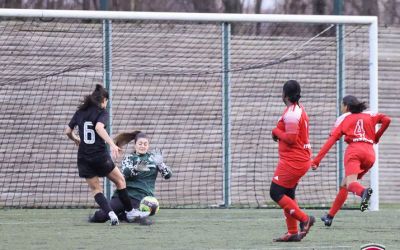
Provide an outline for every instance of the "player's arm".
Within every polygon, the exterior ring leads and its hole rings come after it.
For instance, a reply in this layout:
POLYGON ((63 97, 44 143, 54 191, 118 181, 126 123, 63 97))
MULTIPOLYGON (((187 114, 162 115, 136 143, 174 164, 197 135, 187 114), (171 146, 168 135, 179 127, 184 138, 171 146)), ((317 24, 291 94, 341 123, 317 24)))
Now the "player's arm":
POLYGON ((77 114, 76 112, 74 115, 67 126, 64 132, 70 140, 74 141, 74 142, 78 147, 80 143, 80 138, 72 132, 74 128, 77 124, 76 120, 77 114))
POLYGON ((95 128, 95 129, 97 133, 110 147, 111 153, 114 159, 115 159, 118 157, 119 153, 121 150, 114 142, 105 129, 105 125, 101 122, 97 122, 95 128))
POLYGON ((135 177, 141 172, 146 172, 151 170, 147 167, 147 162, 143 161, 141 161, 137 158, 127 155, 129 156, 125 156, 121 163, 121 170, 126 180, 137 178, 135 177))
POLYGON ((67 126, 64 133, 65 133, 70 140, 74 141, 74 142, 78 147, 80 143, 80 139, 74 132, 73 134, 73 129, 72 129, 68 126, 67 126))
POLYGON ((298 134, 292 134, 286 133, 280 129, 276 127, 272 130, 272 135, 274 140, 275 140, 274 138, 277 138, 277 140, 280 140, 284 142, 289 145, 293 144, 296 141, 298 134))
POLYGON ((378 131, 377 131, 375 135, 375 139, 374 142, 377 143, 378 143, 381 137, 389 126, 391 122, 391 118, 385 114, 379 113, 375 115, 376 119, 376 123, 380 123, 381 125, 381 126, 378 131))
POLYGON ((332 133, 320 150, 316 157, 313 159, 312 163, 312 167, 314 170, 317 169, 321 161, 325 156, 331 148, 342 135, 341 128, 339 127, 337 127, 332 133))
POLYGON ((297 139, 299 131, 300 115, 299 113, 288 113, 282 118, 285 125, 285 131, 282 130, 277 127, 272 130, 272 136, 276 138, 281 141, 285 142, 286 144, 291 145, 295 143, 297 139))
POLYGON ((171 168, 164 163, 163 155, 161 150, 159 149, 155 149, 155 150, 151 152, 150 160, 152 160, 156 165, 158 170, 164 179, 170 179, 172 176, 172 172, 171 168))

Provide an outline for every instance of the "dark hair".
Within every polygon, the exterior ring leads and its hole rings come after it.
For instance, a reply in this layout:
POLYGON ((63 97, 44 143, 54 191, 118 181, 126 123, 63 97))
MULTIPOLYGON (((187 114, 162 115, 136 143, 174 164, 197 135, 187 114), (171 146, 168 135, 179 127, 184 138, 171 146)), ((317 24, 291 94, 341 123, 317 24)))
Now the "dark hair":
POLYGON ((140 131, 135 131, 131 132, 124 132, 117 135, 114 139, 114 143, 119 147, 121 147, 127 144, 133 140, 135 142, 141 138, 148 138, 146 134, 140 131))
POLYGON ((364 102, 360 102, 356 97, 351 95, 348 95, 344 97, 342 101, 343 103, 343 105, 347 106, 349 111, 352 113, 360 113, 366 109, 366 103, 364 102))
POLYGON ((284 96, 288 98, 290 102, 294 103, 298 102, 301 97, 300 92, 301 94, 301 88, 299 83, 295 80, 289 80, 284 84, 283 89, 284 96))
POLYGON ((109 98, 109 94, 105 88, 101 85, 100 84, 96 84, 95 90, 90 95, 86 95, 79 105, 78 108, 78 110, 85 110, 91 106, 96 106, 100 108, 101 108, 101 104, 104 98, 108 100, 109 98))

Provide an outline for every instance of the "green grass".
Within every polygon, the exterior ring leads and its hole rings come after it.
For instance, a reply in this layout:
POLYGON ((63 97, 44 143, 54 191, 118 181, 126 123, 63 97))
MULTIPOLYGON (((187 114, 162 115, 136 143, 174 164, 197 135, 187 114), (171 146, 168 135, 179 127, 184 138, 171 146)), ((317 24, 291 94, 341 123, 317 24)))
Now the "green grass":
POLYGON ((86 217, 94 210, 76 209, 6 209, 0 210, 0 249, 129 249, 360 249, 360 246, 369 243, 379 243, 384 245, 389 249, 400 249, 399 235, 400 229, 400 223, 398 218, 400 211, 398 207, 383 208, 378 212, 361 212, 354 210, 346 210, 340 211, 331 228, 326 228, 318 218, 325 212, 321 210, 305 210, 317 217, 317 222, 305 239, 301 242, 291 243, 272 243, 272 238, 279 236, 286 231, 282 211, 278 209, 161 209, 159 213, 153 217, 154 224, 150 226, 143 226, 136 224, 121 223, 118 227, 110 227, 108 223, 98 224, 86 223, 86 217))

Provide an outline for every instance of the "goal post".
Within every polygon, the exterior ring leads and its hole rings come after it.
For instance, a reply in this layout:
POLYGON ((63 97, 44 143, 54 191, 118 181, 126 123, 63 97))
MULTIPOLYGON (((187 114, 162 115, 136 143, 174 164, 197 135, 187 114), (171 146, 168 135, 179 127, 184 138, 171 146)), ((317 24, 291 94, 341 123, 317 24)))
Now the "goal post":
MULTIPOLYGON (((0 56, 6 68, 0 74, 1 108, 0 131, 1 145, 11 145, 11 152, 4 146, 0 146, 0 163, 3 167, 0 173, 0 206, 49 207, 94 206, 86 186, 78 179, 75 165, 76 149, 60 136, 81 97, 89 93, 95 83, 110 84, 112 107, 110 132, 114 135, 123 131, 139 129, 149 134, 153 146, 163 148, 168 162, 174 170, 174 178, 167 182, 158 181, 156 194, 165 207, 269 207, 272 203, 269 197, 269 186, 277 160, 277 147, 270 138, 270 131, 283 109, 280 97, 283 81, 296 78, 303 87, 302 100, 310 116, 312 145, 315 154, 326 139, 336 117, 338 94, 337 90, 339 66, 344 67, 343 93, 355 95, 369 102, 371 111, 378 112, 378 33, 377 18, 370 16, 345 16, 182 13, 44 10, 0 9, 0 18, 4 19, 0 28, 0 56), (337 25, 343 26, 343 59, 338 61, 337 25)), ((333 148, 318 172, 308 172, 297 190, 300 204, 306 206, 329 206, 335 194, 338 181, 338 148, 333 148)), ((374 191, 371 201, 371 210, 379 210, 378 158, 368 180, 374 191)), ((132 151, 131 145, 125 151, 132 151)), ((349 203, 354 204, 350 196, 349 203)))

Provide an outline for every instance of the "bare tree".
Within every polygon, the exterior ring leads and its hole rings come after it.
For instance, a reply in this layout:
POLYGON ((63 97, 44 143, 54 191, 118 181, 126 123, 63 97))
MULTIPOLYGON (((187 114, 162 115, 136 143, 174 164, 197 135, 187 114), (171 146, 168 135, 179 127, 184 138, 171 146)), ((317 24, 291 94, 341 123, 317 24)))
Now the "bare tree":
MULTIPOLYGON (((262 0, 256 0, 255 7, 255 11, 253 11, 257 14, 260 14, 261 12, 262 0)), ((261 31, 261 23, 257 23, 255 29, 256 36, 257 35, 259 35, 261 31)))
POLYGON ((309 6, 306 1, 298 0, 285 0, 283 4, 283 8, 284 14, 306 14, 307 12, 307 7, 309 6))
MULTIPOLYGON (((327 14, 327 10, 326 1, 322 0, 312 0, 313 11, 313 15, 323 15, 327 14)), ((326 30, 326 25, 322 24, 315 26, 315 32, 318 33, 322 32, 325 28, 326 30)), ((326 36, 331 36, 335 34, 333 29, 329 32, 327 32, 322 35, 326 36)))
POLYGON ((218 8, 217 9, 217 4, 215 0, 203 0, 199 1, 193 0, 194 11, 196 12, 205 13, 213 13, 217 12, 218 8))
POLYGON ((90 10, 90 1, 88 0, 83 0, 83 5, 82 3, 83 7, 83 10, 90 10))
POLYGON ((378 1, 376 0, 363 0, 362 3, 362 9, 360 14, 365 15, 372 15, 377 16, 379 13, 378 1))
POLYGON ((382 20, 380 20, 380 23, 387 25, 397 24, 400 23, 400 14, 399 12, 400 10, 398 6, 400 3, 396 0, 384 0, 380 2, 382 6, 381 10, 380 11, 380 15, 383 16, 382 20))
POLYGON ((224 12, 227 13, 242 13, 243 9, 243 6, 240 0, 222 0, 222 1, 224 8, 224 12))
POLYGON ((22 8, 22 0, 5 0, 3 6, 6 8, 22 8))
POLYGON ((174 0, 151 0, 153 1, 145 0, 136 0, 134 6, 134 10, 137 11, 155 11, 176 12, 192 12, 194 11, 193 2, 195 0, 178 0, 180 1, 174 0))

